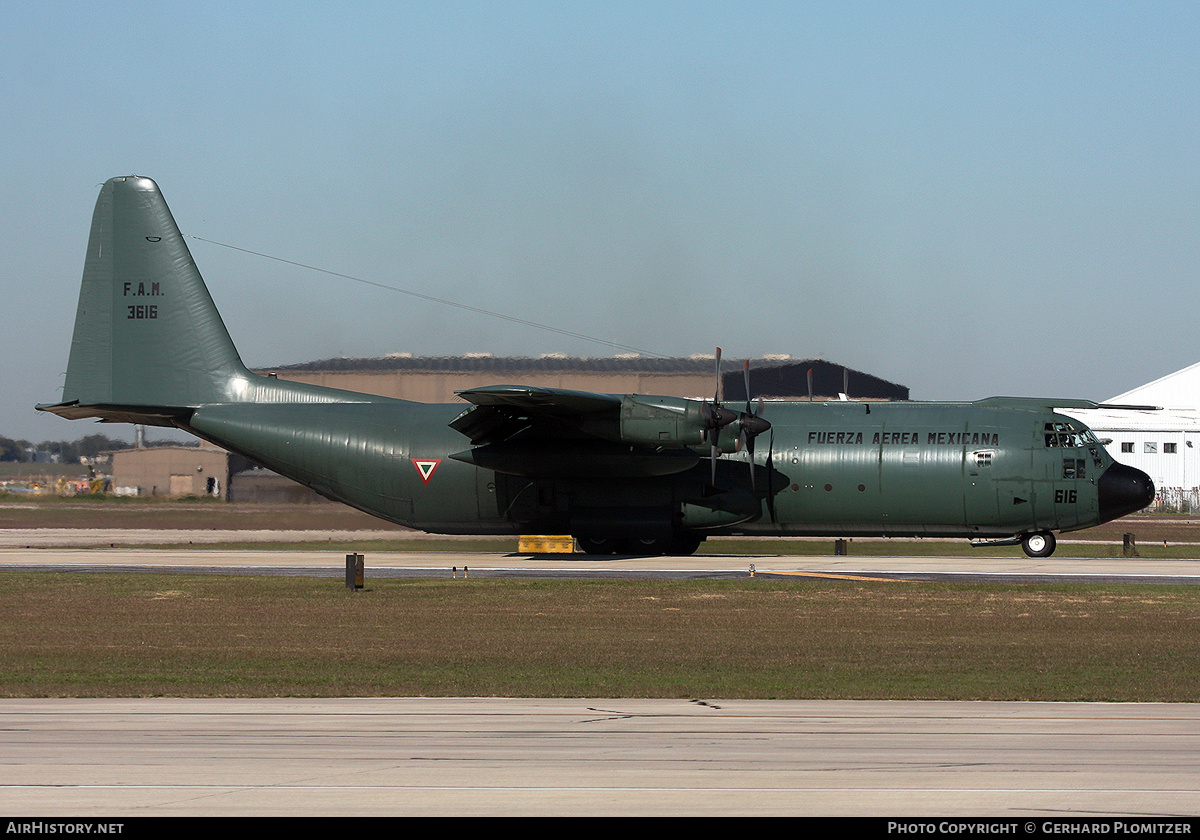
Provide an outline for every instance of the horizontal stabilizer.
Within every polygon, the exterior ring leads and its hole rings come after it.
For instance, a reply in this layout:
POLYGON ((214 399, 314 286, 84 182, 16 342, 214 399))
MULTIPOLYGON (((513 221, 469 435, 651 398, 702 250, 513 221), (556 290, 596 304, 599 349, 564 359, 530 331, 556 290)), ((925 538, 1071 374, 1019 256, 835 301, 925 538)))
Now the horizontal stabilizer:
POLYGON ((36 410, 47 412, 70 420, 94 418, 101 422, 175 427, 185 422, 192 413, 191 408, 151 408, 142 406, 94 405, 80 405, 77 400, 53 405, 39 404, 35 406, 36 410))

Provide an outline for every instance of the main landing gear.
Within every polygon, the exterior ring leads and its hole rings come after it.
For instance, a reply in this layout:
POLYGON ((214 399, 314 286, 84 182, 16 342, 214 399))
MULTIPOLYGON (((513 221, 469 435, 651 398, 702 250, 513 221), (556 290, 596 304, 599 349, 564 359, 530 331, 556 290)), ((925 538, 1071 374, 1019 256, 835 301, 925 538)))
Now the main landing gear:
POLYGON ((1044 558, 1052 555, 1056 547, 1056 541, 1054 535, 1050 532, 1039 532, 1025 535, 1020 542, 1026 555, 1032 558, 1044 558))
POLYGON ((624 539, 601 537, 577 537, 578 544, 585 553, 607 555, 691 555, 698 549, 704 537, 687 534, 676 534, 669 538, 624 539))

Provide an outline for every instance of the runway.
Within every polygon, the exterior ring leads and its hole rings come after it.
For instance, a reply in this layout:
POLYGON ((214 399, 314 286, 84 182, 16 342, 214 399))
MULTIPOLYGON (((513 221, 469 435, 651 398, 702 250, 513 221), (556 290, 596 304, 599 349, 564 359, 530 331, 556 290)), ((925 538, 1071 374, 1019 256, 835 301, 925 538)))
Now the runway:
POLYGON ((1192 705, 1128 704, 557 699, 273 699, 0 700, 0 812, 41 816, 477 816, 740 815, 929 817, 1027 817, 1038 821, 1106 815, 1135 818, 1200 815, 1200 708, 1192 705))
MULTIPOLYGON (((364 552, 365 577, 433 577, 469 574, 478 577, 740 578, 805 576, 900 580, 999 582, 1066 582, 1200 584, 1200 560, 1123 558, 1107 559, 1072 559, 1067 546, 1050 558, 959 556, 922 557, 908 556, 875 557, 750 554, 693 555, 689 557, 556 555, 447 551, 391 552, 364 552)), ((104 548, 44 547, 9 544, 0 548, 0 569, 52 571, 271 574, 344 576, 346 554, 355 550, 353 539, 320 551, 165 549, 126 547, 104 548)))

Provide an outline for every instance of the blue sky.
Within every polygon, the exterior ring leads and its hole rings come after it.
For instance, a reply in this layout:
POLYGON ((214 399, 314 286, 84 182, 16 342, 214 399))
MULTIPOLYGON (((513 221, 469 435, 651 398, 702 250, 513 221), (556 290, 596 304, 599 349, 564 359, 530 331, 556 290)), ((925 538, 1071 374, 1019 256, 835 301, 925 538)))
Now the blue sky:
POLYGON ((244 359, 251 366, 388 352, 611 355, 619 345, 672 356, 708 352, 719 343, 729 359, 773 353, 822 357, 908 385, 916 399, 971 399, 997 394, 1106 398, 1199 360, 1194 282, 1200 249, 1200 11, 1195 3, 329 3, 88 3, 0 6, 0 136, 8 177, 0 212, 4 304, 0 313, 9 361, 0 371, 0 435, 38 440, 79 437, 95 428, 35 413, 31 405, 59 398, 92 205, 105 178, 134 172, 157 179, 184 233, 584 334, 600 341, 572 339, 198 241, 191 249, 244 359))

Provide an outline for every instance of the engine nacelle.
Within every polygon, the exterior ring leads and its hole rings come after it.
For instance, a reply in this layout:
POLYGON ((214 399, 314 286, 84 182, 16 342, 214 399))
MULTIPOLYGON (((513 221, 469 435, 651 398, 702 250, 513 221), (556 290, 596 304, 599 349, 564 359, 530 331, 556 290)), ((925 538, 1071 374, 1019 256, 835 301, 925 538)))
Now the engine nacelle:
POLYGON ((620 414, 620 439, 626 442, 659 447, 673 448, 699 445, 705 441, 705 417, 702 402, 692 399, 664 396, 630 395, 623 396, 620 414))

